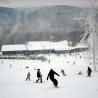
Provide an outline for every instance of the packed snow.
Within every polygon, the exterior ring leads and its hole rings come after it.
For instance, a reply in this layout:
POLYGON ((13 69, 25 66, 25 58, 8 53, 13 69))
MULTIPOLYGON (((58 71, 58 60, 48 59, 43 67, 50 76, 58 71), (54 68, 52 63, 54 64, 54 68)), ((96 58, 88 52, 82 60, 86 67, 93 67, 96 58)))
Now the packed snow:
POLYGON ((86 52, 82 52, 80 53, 74 53, 71 55, 67 54, 55 55, 56 54, 45 55, 45 56, 47 59, 47 61, 35 60, 24 60, 6 59, 7 60, 1 59, 0 62, 0 98, 98 98, 98 73, 96 72, 92 72, 92 76, 91 77, 87 77, 87 67, 89 64, 93 71, 93 69, 92 62, 86 57, 88 53, 86 52), (53 68, 60 76, 56 76, 54 77, 58 80, 59 86, 58 84, 59 88, 55 88, 50 80, 46 80, 48 73, 51 68, 53 68), (43 78, 43 83, 33 83, 35 82, 37 78, 36 76, 37 70, 35 70, 39 68, 40 68, 43 78), (28 72, 32 73, 31 74, 31 81, 25 81, 28 72), (64 69, 67 76, 63 76, 61 72, 61 69, 64 69), (82 75, 78 75, 79 70, 80 71, 82 72, 82 75))

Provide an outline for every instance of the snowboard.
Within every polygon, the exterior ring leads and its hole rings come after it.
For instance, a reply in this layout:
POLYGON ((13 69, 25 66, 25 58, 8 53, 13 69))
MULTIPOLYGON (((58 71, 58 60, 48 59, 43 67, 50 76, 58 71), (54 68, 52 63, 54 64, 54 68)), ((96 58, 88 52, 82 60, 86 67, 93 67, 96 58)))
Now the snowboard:
POLYGON ((55 86, 54 88, 61 88, 59 86, 55 86))

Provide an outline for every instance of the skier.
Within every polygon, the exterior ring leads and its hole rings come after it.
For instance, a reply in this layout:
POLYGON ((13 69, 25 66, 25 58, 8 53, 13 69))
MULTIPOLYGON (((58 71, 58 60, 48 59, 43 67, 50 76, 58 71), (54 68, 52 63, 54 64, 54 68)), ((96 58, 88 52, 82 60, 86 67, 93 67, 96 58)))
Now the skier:
POLYGON ((48 81, 48 76, 53 83, 55 87, 58 87, 58 81, 54 78, 54 74, 55 75, 59 76, 59 74, 57 73, 52 69, 51 68, 49 73, 48 74, 47 79, 48 81))
POLYGON ((40 69, 38 69, 37 72, 37 77, 38 79, 36 81, 37 84, 40 79, 40 83, 42 83, 42 75, 40 71, 40 69))
POLYGON ((63 76, 66 76, 66 74, 64 70, 62 68, 61 70, 61 74, 62 72, 63 76))
POLYGON ((79 70, 78 75, 82 75, 82 72, 80 71, 79 70))
POLYGON ((10 65, 10 69, 12 67, 11 63, 10 65))
POLYGON ((27 69, 30 67, 26 66, 26 70, 27 69))
POLYGON ((88 65, 87 73, 89 78, 90 76, 91 78, 91 73, 92 71, 90 67, 88 65))
POLYGON ((48 62, 49 64, 50 62, 50 58, 48 62))
POLYGON ((26 81, 29 80, 30 82, 30 75, 31 77, 30 72, 27 73, 26 81))
POLYGON ((74 60, 73 64, 74 66, 76 62, 74 60))

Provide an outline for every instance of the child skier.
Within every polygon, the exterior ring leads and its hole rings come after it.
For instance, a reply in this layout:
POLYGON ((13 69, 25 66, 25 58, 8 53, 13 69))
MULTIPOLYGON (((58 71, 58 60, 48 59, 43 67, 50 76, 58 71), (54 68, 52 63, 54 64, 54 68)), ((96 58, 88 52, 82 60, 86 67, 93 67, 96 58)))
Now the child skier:
POLYGON ((29 80, 30 82, 30 75, 31 77, 30 72, 27 73, 26 81, 29 80))
POLYGON ((51 68, 49 73, 48 74, 47 79, 48 81, 48 76, 52 82, 56 88, 57 86, 58 88, 58 81, 54 78, 54 74, 55 75, 59 76, 59 74, 57 73, 52 69, 51 68))

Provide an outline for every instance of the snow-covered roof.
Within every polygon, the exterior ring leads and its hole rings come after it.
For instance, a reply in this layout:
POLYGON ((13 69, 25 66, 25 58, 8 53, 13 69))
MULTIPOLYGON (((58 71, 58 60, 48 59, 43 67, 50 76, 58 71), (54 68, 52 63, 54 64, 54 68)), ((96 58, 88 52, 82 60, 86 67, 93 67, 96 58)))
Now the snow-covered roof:
POLYGON ((43 41, 34 41, 30 42, 26 42, 26 44, 22 44, 12 45, 3 45, 1 49, 1 51, 19 51, 30 50, 28 51, 37 50, 48 50, 52 49, 57 50, 68 50, 77 48, 81 48, 88 47, 86 45, 82 44, 76 44, 78 45, 74 47, 70 47, 68 44, 68 41, 61 41, 57 42, 43 41))
POLYGON ((59 50, 69 50, 71 48, 68 46, 68 42, 66 41, 61 41, 59 42, 55 42, 51 43, 51 45, 52 49, 59 50))
POLYGON ((82 43, 78 43, 75 47, 76 48, 88 48, 88 45, 82 43))
POLYGON ((27 50, 26 47, 26 45, 24 44, 18 44, 16 45, 3 45, 1 49, 1 51, 22 51, 27 50))
POLYGON ((28 42, 27 45, 28 50, 37 50, 50 49, 50 42, 48 41, 37 41, 33 42, 28 42))
POLYGON ((27 45, 28 50, 47 50, 51 49, 58 50, 62 50, 69 49, 68 42, 66 41, 55 42, 45 41, 38 41, 36 42, 28 42, 27 45))

